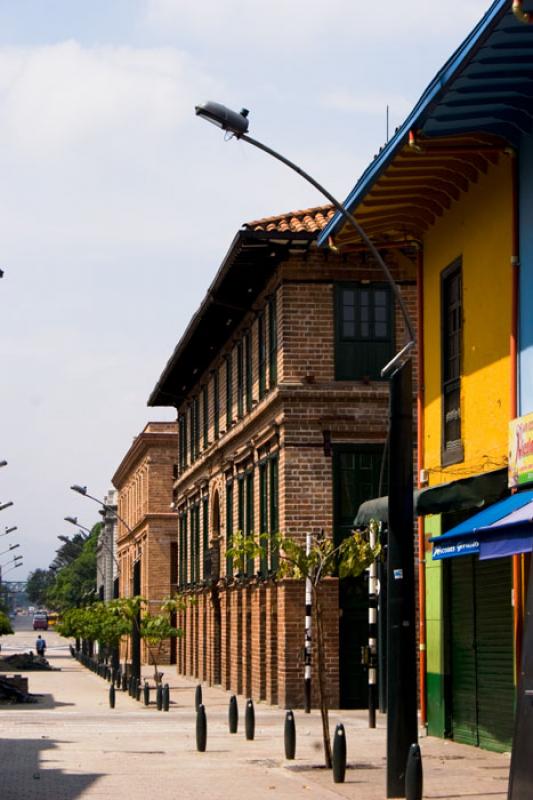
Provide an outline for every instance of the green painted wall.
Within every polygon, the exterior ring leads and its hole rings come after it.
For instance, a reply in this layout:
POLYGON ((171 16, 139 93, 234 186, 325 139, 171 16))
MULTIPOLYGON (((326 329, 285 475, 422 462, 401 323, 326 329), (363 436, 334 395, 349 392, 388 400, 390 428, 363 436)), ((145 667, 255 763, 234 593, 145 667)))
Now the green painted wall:
MULTIPOLYGON (((427 641, 426 645, 427 653, 427 702, 428 734, 439 737, 445 737, 446 731, 445 686, 446 679, 445 668, 444 637, 443 581, 444 567, 441 561, 433 561, 431 553, 432 548, 429 544, 426 548, 426 629, 427 641)), ((425 533, 427 538, 441 534, 441 515, 432 515, 425 518, 425 533)))

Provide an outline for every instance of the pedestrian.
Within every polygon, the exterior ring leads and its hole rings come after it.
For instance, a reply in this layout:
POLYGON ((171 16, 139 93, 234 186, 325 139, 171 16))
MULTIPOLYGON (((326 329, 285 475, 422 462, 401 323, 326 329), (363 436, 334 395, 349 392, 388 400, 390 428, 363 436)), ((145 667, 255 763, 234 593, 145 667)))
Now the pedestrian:
POLYGON ((44 658, 45 654, 46 646, 46 641, 40 636, 42 635, 38 635, 38 637, 36 641, 36 647, 37 655, 44 658))

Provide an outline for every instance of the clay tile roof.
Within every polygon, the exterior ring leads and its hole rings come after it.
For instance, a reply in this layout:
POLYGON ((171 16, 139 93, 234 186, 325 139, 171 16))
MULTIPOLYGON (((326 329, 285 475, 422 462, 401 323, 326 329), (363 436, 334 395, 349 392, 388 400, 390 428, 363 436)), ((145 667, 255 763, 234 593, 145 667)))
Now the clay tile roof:
POLYGON ((330 205, 290 212, 285 214, 268 217, 250 222, 245 224, 243 228, 254 231, 261 231, 285 233, 317 233, 323 230, 334 215, 334 208, 330 205))

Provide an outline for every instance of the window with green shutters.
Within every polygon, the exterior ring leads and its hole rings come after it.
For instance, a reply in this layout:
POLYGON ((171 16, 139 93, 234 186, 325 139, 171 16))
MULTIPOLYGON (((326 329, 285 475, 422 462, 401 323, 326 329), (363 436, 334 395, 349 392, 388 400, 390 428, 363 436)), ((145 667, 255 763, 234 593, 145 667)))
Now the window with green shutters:
MULTIPOLYGON (((229 550, 233 544, 233 515, 234 511, 233 506, 233 481, 229 481, 226 485, 226 550, 229 550)), ((227 577, 233 577, 233 561, 231 557, 226 556, 226 573, 227 577)))
POLYGON ((266 538, 268 534, 268 465, 266 461, 259 464, 259 491, 260 533, 261 537, 260 544, 261 548, 260 561, 260 567, 261 575, 266 576, 268 571, 268 542, 266 538))
POLYGON ((250 332, 247 332, 244 337, 244 348, 245 370, 245 387, 246 411, 249 412, 252 410, 253 398, 252 361, 251 336, 250 332))
POLYGON ((184 414, 180 414, 178 419, 179 441, 179 465, 180 473, 185 471, 187 464, 186 465, 187 457, 187 441, 186 418, 184 414))
POLYGON ((269 361, 269 384, 271 388, 277 385, 277 354, 278 350, 277 343, 277 317, 276 296, 274 295, 268 302, 268 351, 269 361))
POLYGON ((207 449, 209 443, 208 441, 209 419, 209 404, 208 385, 205 385, 202 390, 202 404, 203 410, 202 415, 203 437, 203 448, 207 449))
POLYGON ((266 392, 267 383, 266 378, 267 363, 266 354, 266 343, 265 320, 265 316, 262 312, 258 317, 258 361, 259 383, 259 399, 263 398, 266 392))
POLYGON ((194 506, 189 509, 190 543, 190 582, 194 585, 196 578, 195 570, 196 566, 196 554, 195 550, 196 538, 195 534, 196 528, 196 509, 194 506))
POLYGON ((229 431, 233 421, 233 380, 232 357, 232 352, 226 356, 226 427, 229 431))
POLYGON ((335 374, 337 380, 381 380, 381 370, 390 360, 394 354, 394 319, 392 297, 389 287, 379 284, 351 284, 336 284, 335 291, 335 374))
POLYGON ((270 518, 269 533, 271 534, 270 555, 270 567, 273 572, 277 571, 279 564, 279 554, 277 549, 272 543, 272 539, 275 534, 279 533, 279 495, 278 474, 279 470, 278 465, 278 456, 273 456, 269 462, 269 494, 270 518))
POLYGON ((179 535, 179 581, 182 588, 187 584, 188 574, 187 549, 187 514, 185 510, 180 516, 179 535))
POLYGON ((204 580, 206 578, 205 569, 205 560, 209 547, 209 529, 208 506, 208 499, 207 496, 203 498, 202 505, 202 543, 203 563, 203 567, 202 571, 204 580))
POLYGON ((242 419, 244 412, 244 349, 242 341, 237 344, 237 414, 239 419, 242 419))
POLYGON ((460 398, 461 394, 462 346, 462 262, 459 258, 442 273, 441 280, 442 354, 441 353, 442 371, 442 464, 447 465, 460 462, 464 459, 464 453, 462 439, 460 398))
MULTIPOLYGON (((240 474, 237 479, 237 493, 238 507, 237 511, 238 521, 238 529, 243 535, 245 532, 245 484, 244 475, 240 474)), ((239 572, 244 573, 244 563, 239 563, 239 572)))
POLYGON ((213 400, 214 422, 214 436, 216 440, 219 437, 220 427, 220 398, 219 375, 218 369, 215 369, 213 376, 213 400))
MULTIPOLYGON (((254 532, 254 480, 253 471, 249 470, 246 474, 245 482, 246 488, 246 509, 245 532, 246 536, 249 537, 253 536, 254 532)), ((248 556, 246 562, 246 573, 248 577, 252 577, 254 573, 254 558, 248 556)))

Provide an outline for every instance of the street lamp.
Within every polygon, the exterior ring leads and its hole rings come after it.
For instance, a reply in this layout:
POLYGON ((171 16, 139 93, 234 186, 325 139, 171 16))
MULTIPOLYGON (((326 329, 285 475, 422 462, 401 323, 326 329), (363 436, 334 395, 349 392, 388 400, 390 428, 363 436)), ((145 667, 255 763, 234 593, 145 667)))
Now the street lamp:
POLYGON ((12 544, 7 550, 0 552, 0 555, 3 555, 11 551, 20 547, 20 544, 12 544))
POLYGON ((4 536, 9 534, 18 529, 17 526, 13 526, 11 527, 6 526, 4 533, 0 534, 0 536, 4 536))
POLYGON ((364 243, 383 273, 402 314, 408 341, 381 371, 381 376, 390 378, 389 449, 389 492, 387 570, 387 635, 388 645, 387 678, 388 707, 387 720, 387 797, 399 797, 405 794, 405 769, 410 746, 418 741, 414 563, 413 518, 412 425, 412 368, 410 356, 415 343, 415 329, 397 284, 375 245, 348 209, 310 175, 284 156, 248 135, 249 122, 247 109, 236 112, 211 101, 195 107, 196 115, 219 127, 233 138, 243 140, 283 163, 302 177, 327 198, 364 243))
POLYGON ((98 504, 104 509, 114 515, 125 527, 129 533, 132 533, 132 530, 125 520, 119 516, 117 512, 114 508, 98 498, 93 496, 88 493, 86 486, 77 485, 73 485, 69 488, 77 493, 92 500, 98 504))
POLYGON ((4 467, 8 465, 8 462, 5 460, 1 460, 0 463, 0 467, 4 467))
POLYGON ((4 575, 17 568, 23 566, 22 561, 20 561, 16 563, 3 573, 4 575))
POLYGON ((20 555, 18 556, 14 556, 13 560, 12 561, 8 561, 2 564, 0 564, 0 568, 3 568, 12 564, 16 563, 17 561, 22 562, 23 558, 24 557, 20 555))
POLYGON ((13 505, 13 501, 9 501, 3 504, 0 504, 0 511, 1 511, 13 505))
MULTIPOLYGON (((85 531, 90 534, 91 530, 86 527, 82 525, 78 522, 78 518, 73 516, 65 516, 64 520, 74 525, 83 531, 85 531)), ((118 561, 114 553, 105 540, 101 539, 101 543, 108 553, 112 556, 113 560, 118 572, 120 572, 120 566, 118 561)))

